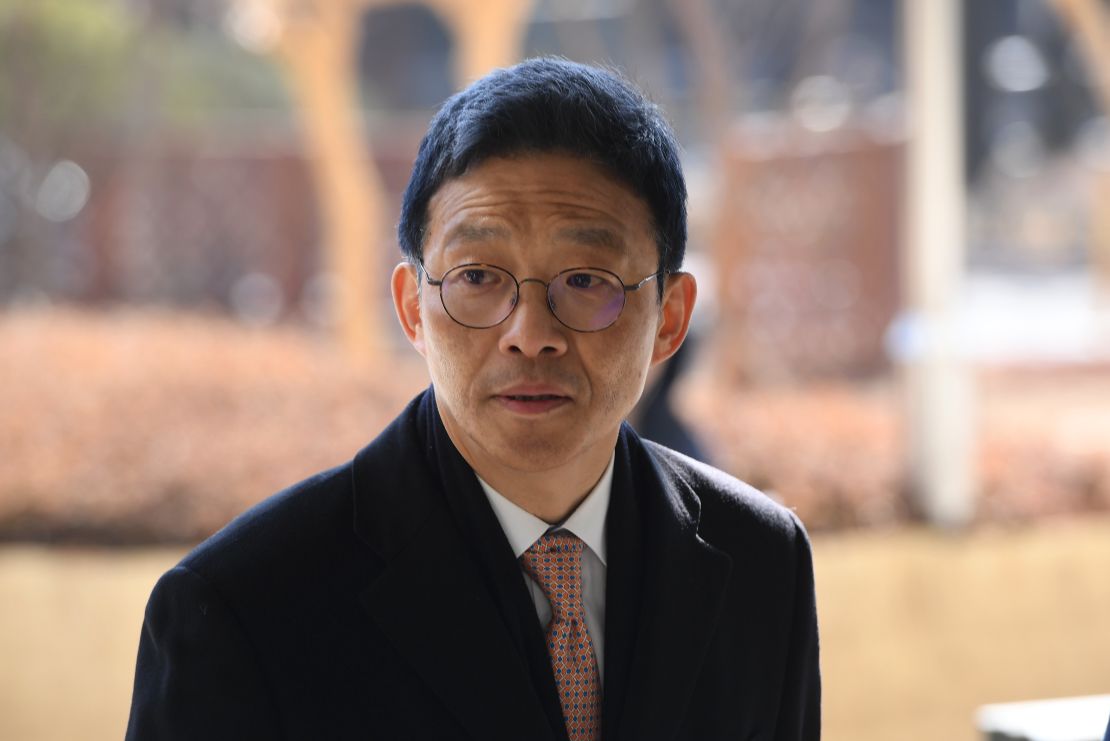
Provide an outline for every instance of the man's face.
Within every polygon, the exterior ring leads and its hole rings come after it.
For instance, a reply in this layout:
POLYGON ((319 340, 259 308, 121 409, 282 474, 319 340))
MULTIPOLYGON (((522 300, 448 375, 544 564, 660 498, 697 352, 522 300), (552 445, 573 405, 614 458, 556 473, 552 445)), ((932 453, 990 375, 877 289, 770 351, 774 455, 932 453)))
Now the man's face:
MULTIPOLYGON (((552 470, 581 456, 609 458, 620 424, 638 400, 650 365, 672 354, 682 340, 693 304, 693 280, 687 275, 672 277, 662 306, 654 281, 628 294, 623 311, 612 327, 593 333, 576 332, 560 323, 548 308, 544 286, 534 282, 522 283, 517 307, 504 323, 477 330, 459 325, 445 312, 438 288, 420 282, 416 268, 404 264, 395 271, 393 286, 399 316, 410 340, 427 361, 440 413, 451 439, 471 464, 488 462, 514 470, 533 472, 552 470)), ((534 277, 546 282, 567 267, 597 267, 613 272, 629 285, 657 270, 658 256, 648 207, 637 195, 588 161, 563 155, 539 154, 486 160, 458 178, 447 181, 430 200, 423 261, 431 278, 440 280, 449 269, 465 263, 485 263, 505 268, 520 281, 534 277)))

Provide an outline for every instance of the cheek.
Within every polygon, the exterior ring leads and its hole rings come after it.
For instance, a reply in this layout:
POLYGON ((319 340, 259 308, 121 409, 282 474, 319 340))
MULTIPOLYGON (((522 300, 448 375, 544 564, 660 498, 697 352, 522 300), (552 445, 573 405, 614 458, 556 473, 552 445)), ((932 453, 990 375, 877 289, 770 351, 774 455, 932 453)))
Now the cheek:
POLYGON ((452 396, 455 406, 466 401, 460 397, 463 391, 473 383, 480 361, 481 343, 447 317, 425 314, 425 355, 433 381, 439 390, 452 396))
POLYGON ((625 414, 630 411, 642 392, 653 347, 651 337, 641 333, 627 333, 618 337, 610 337, 592 347, 594 390, 603 398, 606 407, 619 409, 625 414))

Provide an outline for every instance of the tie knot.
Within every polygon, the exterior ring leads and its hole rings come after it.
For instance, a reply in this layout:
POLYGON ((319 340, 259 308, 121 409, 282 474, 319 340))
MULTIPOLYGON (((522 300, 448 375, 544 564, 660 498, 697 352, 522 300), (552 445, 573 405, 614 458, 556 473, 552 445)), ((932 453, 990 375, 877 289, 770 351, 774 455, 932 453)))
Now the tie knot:
POLYGON ((582 604, 581 573, 581 560, 584 544, 577 536, 565 531, 545 533, 520 557, 525 570, 541 588, 551 605, 553 620, 562 620, 581 616, 582 604))
POLYGON ((562 554, 573 555, 577 553, 581 553, 585 543, 572 533, 564 530, 544 533, 525 553, 534 553, 542 555, 551 554, 562 554))

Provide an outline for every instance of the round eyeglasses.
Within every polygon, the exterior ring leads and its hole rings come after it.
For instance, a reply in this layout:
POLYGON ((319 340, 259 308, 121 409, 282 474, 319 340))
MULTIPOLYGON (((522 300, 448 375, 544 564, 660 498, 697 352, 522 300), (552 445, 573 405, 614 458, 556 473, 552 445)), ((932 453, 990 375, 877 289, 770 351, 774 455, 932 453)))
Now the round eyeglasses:
POLYGON ((628 292, 638 290, 650 281, 663 275, 663 271, 658 271, 633 284, 626 284, 613 272, 599 268, 583 267, 569 268, 558 273, 547 282, 534 278, 518 279, 506 269, 485 263, 467 263, 450 268, 440 280, 433 280, 422 262, 417 262, 429 285, 438 287, 442 304, 446 312, 455 322, 468 328, 483 329, 499 325, 511 315, 519 301, 520 286, 531 281, 545 286, 548 307, 558 321, 570 329, 580 332, 597 332, 612 326, 618 319, 625 305, 628 292))

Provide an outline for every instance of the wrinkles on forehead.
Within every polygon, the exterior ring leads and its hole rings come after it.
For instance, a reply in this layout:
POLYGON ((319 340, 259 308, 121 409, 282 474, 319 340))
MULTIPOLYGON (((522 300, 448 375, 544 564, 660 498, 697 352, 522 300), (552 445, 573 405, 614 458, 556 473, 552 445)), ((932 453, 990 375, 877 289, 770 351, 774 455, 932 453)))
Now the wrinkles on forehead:
POLYGON ((464 260, 477 262, 529 260, 572 260, 609 269, 646 269, 648 257, 654 266, 658 258, 654 225, 648 208, 639 196, 588 161, 553 154, 532 157, 488 160, 459 177, 446 182, 430 201, 428 239, 424 249, 439 253, 445 264, 464 260))
MULTIPOLYGON (((554 242, 621 252, 626 248, 626 241, 622 235, 608 227, 576 225, 558 228, 552 236, 554 242)), ((465 221, 453 225, 445 235, 444 244, 448 246, 457 245, 486 245, 504 242, 512 238, 511 230, 502 225, 480 224, 465 221)))

